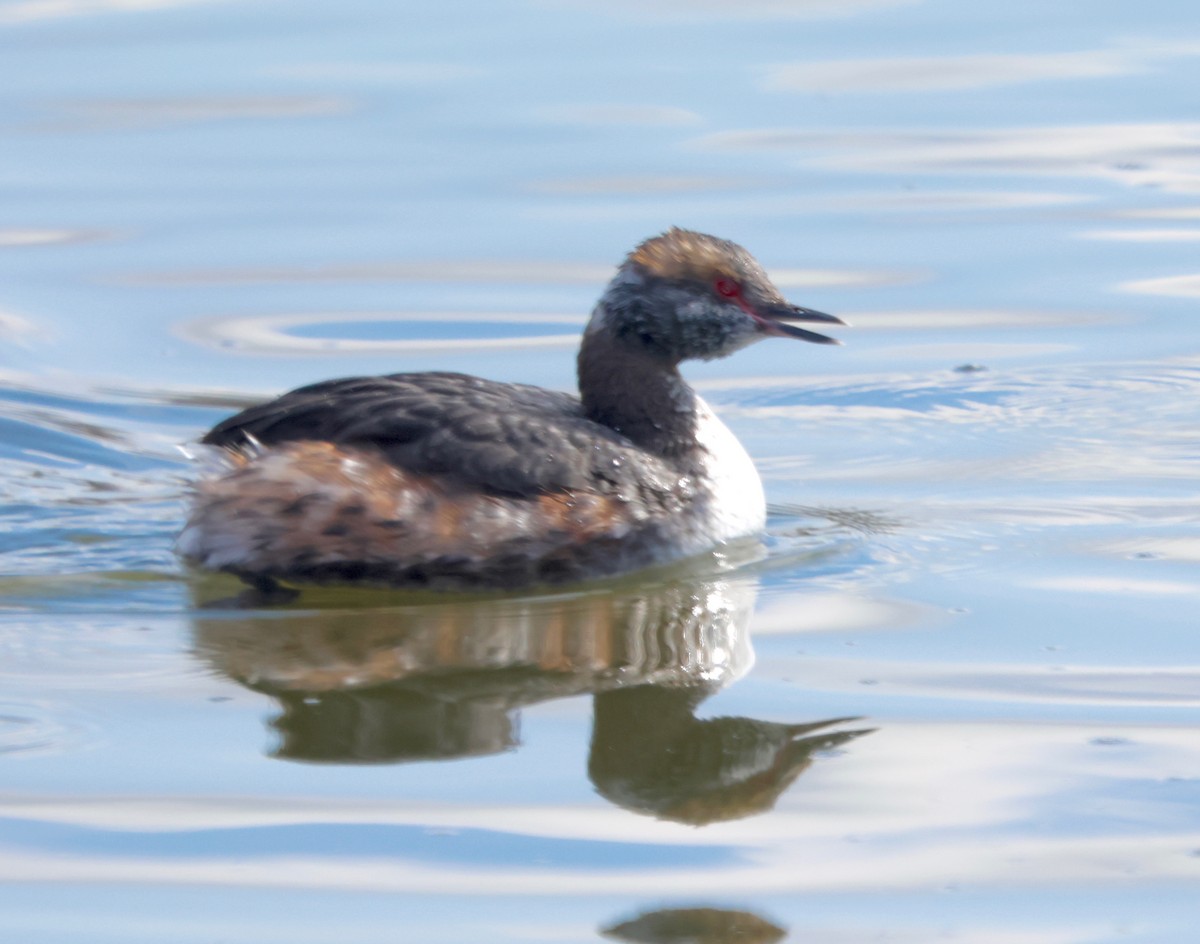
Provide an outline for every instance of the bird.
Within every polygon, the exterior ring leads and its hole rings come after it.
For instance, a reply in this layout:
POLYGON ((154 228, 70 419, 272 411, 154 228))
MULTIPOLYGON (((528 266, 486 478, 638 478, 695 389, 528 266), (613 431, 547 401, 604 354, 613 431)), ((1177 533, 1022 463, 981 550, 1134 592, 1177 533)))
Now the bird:
POLYGON ((598 301, 583 333, 577 358, 578 396, 525 384, 501 382, 450 372, 415 372, 324 381, 294 390, 218 423, 200 441, 218 451, 220 470, 193 483, 188 517, 175 546, 185 562, 197 569, 230 573, 262 592, 313 584, 355 584, 438 591, 516 589, 609 577, 711 551, 726 542, 758 533, 765 527, 766 505, 760 476, 743 446, 679 373, 682 361, 720 359, 764 338, 787 338, 822 344, 841 343, 796 323, 846 324, 834 315, 789 304, 751 253, 732 241, 685 229, 673 228, 642 242, 624 259, 598 301))

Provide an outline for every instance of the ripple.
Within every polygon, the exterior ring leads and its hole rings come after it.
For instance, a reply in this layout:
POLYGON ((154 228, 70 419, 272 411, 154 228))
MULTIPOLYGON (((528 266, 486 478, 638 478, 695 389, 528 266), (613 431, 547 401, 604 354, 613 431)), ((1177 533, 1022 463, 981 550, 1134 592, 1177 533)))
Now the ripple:
MULTIPOLYGON (((849 379, 806 380, 794 377, 726 379, 701 385, 705 395, 721 408, 723 416, 836 425, 847 435, 886 444, 892 439, 887 425, 908 427, 906 436, 941 436, 947 423, 973 428, 978 435, 993 437, 997 431, 1055 434, 1041 442, 1024 441, 1026 452, 1031 444, 1052 451, 1055 465, 1086 466, 1111 453, 1114 464, 1142 475, 1148 462, 1168 458, 1185 464, 1192 475, 1197 452, 1194 431, 1200 421, 1200 369, 1187 364, 1135 364, 1014 371, 967 370, 921 375, 883 375, 849 379), (1138 455, 1129 456, 1129 443, 1138 443, 1138 455)), ((931 457, 939 463, 953 463, 939 448, 931 457)), ((911 440, 900 444, 909 455, 920 454, 911 440)), ((993 444, 1011 453, 1011 444, 991 439, 993 444)))
MULTIPOLYGON (((87 694, 116 692, 131 696, 134 691, 183 691, 197 681, 204 685, 205 671, 186 656, 180 644, 178 618, 181 596, 177 591, 172 606, 157 613, 145 611, 135 592, 114 595, 106 608, 93 602, 72 613, 71 602, 50 596, 31 609, 32 614, 6 612, 0 623, 0 677, 9 693, 28 690, 40 696, 47 692, 60 692, 74 704, 84 701, 87 694)), ((92 584, 115 583, 110 574, 107 582, 90 575, 79 582, 92 584)), ((6 594, 25 581, 4 580, 6 594)), ((70 582, 62 577, 60 588, 70 582)))
POLYGON ((0 756, 25 755, 45 755, 77 750, 91 738, 85 725, 63 721, 61 709, 42 703, 34 703, 5 701, 0 703, 0 756))
POLYGON ((195 411, 159 402, 149 403, 92 394, 68 395, 56 390, 0 385, 0 458, 4 458, 0 506, 0 552, 4 557, 4 578, 0 583, 0 609, 19 610, 47 605, 59 610, 98 605, 110 608, 118 598, 137 603, 148 596, 161 606, 161 597, 170 592, 137 582, 136 574, 147 580, 178 570, 171 549, 172 534, 179 522, 184 464, 174 445, 196 429, 195 411), (85 574, 115 575, 103 586, 91 584, 85 574), (39 578, 48 578, 50 583, 28 583, 39 578))
POLYGON ((153 428, 154 421, 178 419, 182 414, 160 407, 142 407, 90 394, 72 395, 27 385, 6 385, 0 382, 0 426, 5 434, 0 437, 0 454, 11 460, 42 466, 75 467, 83 465, 124 470, 146 469, 178 464, 173 454, 179 432, 153 428), (142 422, 130 423, 136 414, 142 422))
MULTIPOLYGON (((807 532, 798 538, 775 537, 783 523, 772 521, 771 530, 781 561, 796 551, 792 568, 772 579, 763 598, 769 603, 780 589, 793 594, 902 584, 934 571, 957 582, 992 580, 1001 561, 1026 595, 1035 592, 1023 580, 1084 574, 1108 591, 1102 599, 1184 604, 1193 597, 1186 573, 1096 573, 1096 548, 1121 540, 1120 557, 1142 552, 1180 561, 1195 549, 1182 544, 1200 514, 1200 437, 1200 370, 1194 365, 1133 363, 1087 367, 826 378, 725 379, 705 386, 705 395, 742 436, 774 501, 818 505, 797 523, 807 532), (860 532, 821 519, 823 506, 870 512, 886 526, 860 532), (1025 552, 998 557, 998 547, 1011 549, 1017 541, 1055 563, 1026 571, 1025 552), (1164 585, 1135 588, 1128 579, 1162 581, 1164 585), (1055 553, 1077 556, 1070 564, 1055 553)), ((822 624, 859 628, 871 620, 905 626, 912 615, 860 607, 836 596, 782 608, 772 627, 821 630, 822 624)), ((937 613, 920 618, 937 623, 937 613)))
POLYGON ((32 410, 34 414, 29 419, 0 417, 0 454, 6 458, 44 466, 72 467, 85 463, 111 468, 128 469, 144 467, 145 462, 121 449, 121 433, 93 424, 79 423, 32 410))

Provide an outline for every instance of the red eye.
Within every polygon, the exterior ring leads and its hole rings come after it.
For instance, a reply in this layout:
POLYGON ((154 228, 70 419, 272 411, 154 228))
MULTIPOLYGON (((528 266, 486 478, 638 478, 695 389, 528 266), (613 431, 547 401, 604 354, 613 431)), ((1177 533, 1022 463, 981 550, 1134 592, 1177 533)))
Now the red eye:
POLYGON ((737 297, 740 293, 740 286, 736 281, 726 278, 721 278, 716 281, 714 286, 717 293, 723 297, 728 298, 732 298, 737 297))

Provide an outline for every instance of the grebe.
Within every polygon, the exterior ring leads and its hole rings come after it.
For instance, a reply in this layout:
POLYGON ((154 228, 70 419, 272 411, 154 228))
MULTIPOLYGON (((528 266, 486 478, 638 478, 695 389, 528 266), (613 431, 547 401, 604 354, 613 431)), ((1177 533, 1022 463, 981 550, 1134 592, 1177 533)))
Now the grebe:
POLYGON ((842 323, 837 317, 788 304, 753 256, 731 241, 676 228, 645 241, 628 255, 597 304, 583 335, 577 361, 580 396, 442 371, 341 379, 305 386, 214 426, 202 442, 223 448, 226 469, 196 484, 189 519, 178 540, 179 554, 198 567, 232 573, 265 592, 285 583, 367 583, 414 588, 507 588, 601 577, 696 554, 728 540, 757 533, 765 524, 765 498, 757 471, 741 444, 683 379, 677 367, 683 360, 720 358, 765 337, 795 338, 818 343, 839 343, 790 322, 842 323))

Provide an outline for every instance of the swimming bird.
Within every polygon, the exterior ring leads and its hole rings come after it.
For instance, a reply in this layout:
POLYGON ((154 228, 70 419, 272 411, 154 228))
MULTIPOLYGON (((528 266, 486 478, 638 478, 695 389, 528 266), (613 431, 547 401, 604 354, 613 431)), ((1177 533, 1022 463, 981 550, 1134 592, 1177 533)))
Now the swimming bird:
POLYGON ((697 554, 765 527, 766 506, 760 477, 742 445, 680 375, 681 361, 721 358, 763 338, 778 337, 828 344, 836 340, 797 326, 796 322, 844 324, 832 315, 788 304, 754 257, 734 242, 675 227, 643 242, 626 257, 597 304, 582 337, 577 363, 579 395, 447 372, 405 373, 333 380, 300 388, 220 422, 201 441, 222 450, 225 470, 198 482, 177 548, 185 560, 201 568, 232 573, 262 591, 287 583, 361 583, 429 589, 510 588, 607 576, 697 554))

